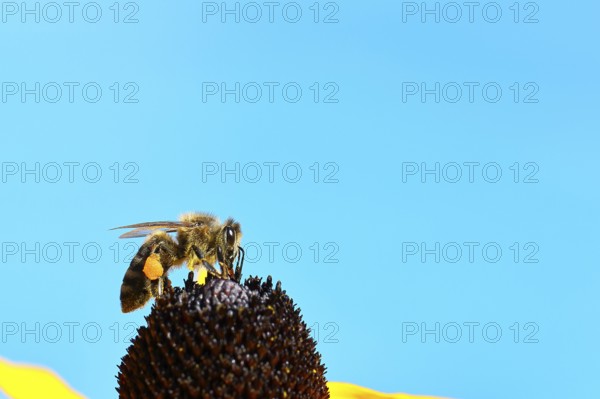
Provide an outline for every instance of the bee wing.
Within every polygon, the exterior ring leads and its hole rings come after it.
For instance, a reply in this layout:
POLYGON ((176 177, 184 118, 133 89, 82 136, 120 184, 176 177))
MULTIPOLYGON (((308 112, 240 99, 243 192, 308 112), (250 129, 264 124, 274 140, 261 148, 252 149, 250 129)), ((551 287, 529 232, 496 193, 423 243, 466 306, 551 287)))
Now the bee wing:
POLYGON ((118 238, 128 238, 143 237, 157 230, 161 230, 167 232, 167 233, 176 232, 178 228, 187 226, 187 224, 182 222, 162 221, 157 222, 149 222, 122 226, 111 229, 112 230, 126 228, 132 228, 133 230, 123 234, 118 238))

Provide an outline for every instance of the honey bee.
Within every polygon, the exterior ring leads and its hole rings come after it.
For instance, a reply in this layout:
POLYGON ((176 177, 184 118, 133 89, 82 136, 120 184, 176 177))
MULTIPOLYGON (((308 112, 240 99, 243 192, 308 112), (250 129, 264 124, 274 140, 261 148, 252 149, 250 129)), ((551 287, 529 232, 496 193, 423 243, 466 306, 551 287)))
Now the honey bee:
POLYGON ((230 218, 221 224, 217 218, 209 214, 199 213, 189 213, 181 216, 179 222, 165 221, 142 223, 118 227, 113 229, 129 228, 133 230, 123 234, 118 238, 147 237, 132 260, 126 272, 121 286, 120 297, 122 312, 127 313, 142 307, 152 298, 162 295, 163 284, 168 281, 167 274, 171 268, 180 266, 185 262, 190 270, 207 269, 208 273, 220 278, 240 281, 244 255, 244 250, 239 246, 242 234, 240 224, 230 218), (237 257, 235 272, 232 265, 237 257), (220 267, 220 272, 215 267, 216 261, 220 267), (176 233, 175 239, 169 233, 176 233))

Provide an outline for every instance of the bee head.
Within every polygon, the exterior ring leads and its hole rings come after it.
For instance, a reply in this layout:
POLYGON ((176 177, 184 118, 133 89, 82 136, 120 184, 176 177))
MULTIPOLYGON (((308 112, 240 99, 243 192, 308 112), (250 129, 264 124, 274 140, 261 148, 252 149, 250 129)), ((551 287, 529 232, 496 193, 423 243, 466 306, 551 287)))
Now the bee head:
POLYGON ((217 258, 220 264, 224 264, 230 268, 239 252, 238 248, 239 246, 242 234, 240 224, 236 222, 232 219, 228 219, 223 225, 218 234, 217 239, 217 258))

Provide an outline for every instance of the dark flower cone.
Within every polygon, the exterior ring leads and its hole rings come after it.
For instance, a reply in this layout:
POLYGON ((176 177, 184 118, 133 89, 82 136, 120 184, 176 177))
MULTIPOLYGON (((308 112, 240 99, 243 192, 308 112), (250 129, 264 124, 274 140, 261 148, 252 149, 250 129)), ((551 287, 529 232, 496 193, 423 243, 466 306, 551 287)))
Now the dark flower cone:
POLYGON ((271 399, 275 398, 296 399, 329 399, 325 376, 325 367, 300 313, 278 282, 274 289, 271 277, 265 282, 251 276, 241 285, 231 280, 208 279, 204 286, 193 283, 191 273, 183 288, 171 288, 169 284, 146 318, 147 326, 140 327, 118 369, 119 398, 196 398, 215 399, 226 398, 271 399))

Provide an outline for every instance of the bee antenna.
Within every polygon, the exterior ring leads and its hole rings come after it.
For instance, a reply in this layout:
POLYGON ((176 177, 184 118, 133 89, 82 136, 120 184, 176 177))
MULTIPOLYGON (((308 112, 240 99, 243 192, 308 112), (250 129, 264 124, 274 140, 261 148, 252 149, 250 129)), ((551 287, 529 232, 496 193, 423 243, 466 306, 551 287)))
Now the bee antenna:
POLYGON ((239 282, 241 281, 241 276, 245 253, 244 249, 240 246, 238 246, 238 250, 240 251, 241 255, 242 256, 238 255, 238 261, 236 265, 235 275, 235 279, 239 282))

